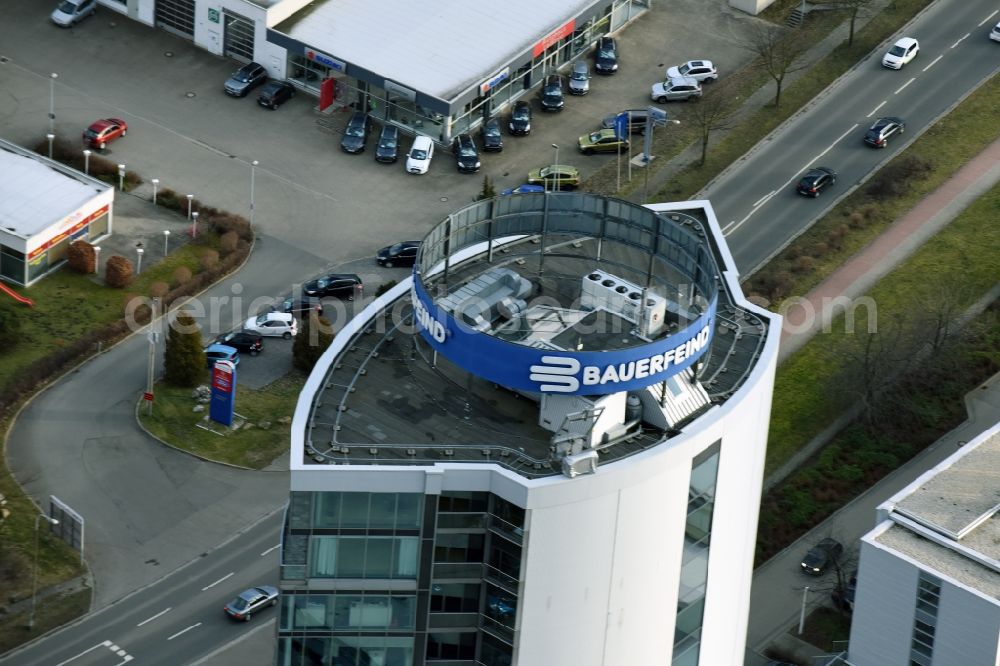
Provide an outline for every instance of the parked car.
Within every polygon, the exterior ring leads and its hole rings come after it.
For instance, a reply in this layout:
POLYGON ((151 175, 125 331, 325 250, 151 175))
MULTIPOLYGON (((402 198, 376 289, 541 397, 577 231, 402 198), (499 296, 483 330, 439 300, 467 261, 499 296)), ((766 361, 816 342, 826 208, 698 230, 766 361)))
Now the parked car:
POLYGON ((548 75, 543 82, 540 98, 540 104, 542 109, 546 111, 561 111, 565 102, 564 98, 562 80, 560 76, 556 75, 548 75))
POLYGON ((501 152, 503 149, 503 142, 499 119, 491 118, 484 123, 480 129, 482 144, 484 152, 501 152))
POLYGON ((478 151, 472 138, 469 134, 460 134, 454 138, 452 146, 452 151, 456 159, 456 164, 457 168, 460 173, 474 173, 480 170, 481 164, 478 151))
POLYGON ((659 83, 654 84, 651 89, 651 98, 658 103, 664 103, 670 101, 691 101, 699 98, 702 94, 702 89, 700 84, 695 79, 686 77, 673 77, 659 83))
POLYGON ((507 196, 512 194, 533 193, 541 193, 545 191, 545 187, 541 185, 526 183, 515 187, 505 189, 500 192, 501 196, 507 196))
POLYGON ((558 190, 567 189, 574 189, 580 185, 580 177, 578 169, 572 166, 566 165, 549 165, 529 172, 527 180, 528 184, 542 185, 549 189, 554 189, 558 190))
POLYGON ((591 155, 598 152, 616 152, 629 147, 629 140, 626 138, 619 138, 614 129, 601 129, 579 137, 578 143, 580 151, 586 155, 591 155))
POLYGON ((364 152, 371 127, 371 120, 367 113, 358 111, 352 114, 348 121, 340 144, 343 151, 352 154, 356 154, 364 152))
POLYGON ((360 296, 363 289, 363 282, 357 274, 332 273, 320 278, 306 282, 301 289, 305 295, 319 298, 326 297, 335 297, 350 301, 354 300, 356 296, 360 296))
POLYGON ((244 97, 254 88, 264 83, 268 77, 265 69, 262 65, 252 62, 241 67, 232 74, 224 83, 224 91, 231 96, 240 97, 244 97))
POLYGON ((508 129, 511 134, 517 136, 524 136, 529 134, 531 130, 531 118, 532 114, 530 105, 527 101, 521 100, 516 102, 513 109, 509 120, 508 129))
POLYGON ((867 131, 864 138, 865 143, 871 146, 879 148, 885 148, 889 138, 897 134, 902 134, 905 129, 905 122, 901 119, 897 117, 882 117, 877 120, 867 131))
POLYGON ((812 169, 805 174, 799 182, 796 189, 799 194, 816 198, 825 189, 835 184, 837 176, 835 171, 827 167, 820 166, 812 169))
POLYGON ((421 241, 405 241, 382 248, 376 253, 376 260, 379 265, 391 268, 395 266, 413 266, 421 243, 421 241))
POLYGON ((591 77, 588 63, 582 60, 576 62, 573 66, 572 71, 569 77, 568 88, 568 92, 573 95, 584 95, 588 93, 590 88, 590 79, 591 77))
POLYGON ((217 361, 231 361, 234 365, 238 365, 240 360, 238 350, 233 347, 226 345, 213 343, 204 349, 208 369, 214 368, 217 361))
POLYGON ((277 109, 279 106, 293 97, 295 93, 295 89, 293 85, 286 81, 273 81, 268 83, 261 89, 257 100, 260 105, 273 110, 277 109))
POLYGON ((919 44, 917 40, 913 38, 905 37, 898 40, 883 57, 882 64, 885 67, 898 70, 915 58, 919 52, 919 44))
POLYGON ((601 129, 613 129, 615 126, 616 118, 622 113, 627 114, 628 129, 630 134, 644 134, 648 113, 647 109, 629 109, 621 112, 607 116, 602 120, 601 129))
POLYGON ((96 0, 63 0, 51 14, 50 18, 52 22, 61 27, 71 27, 85 18, 92 15, 96 12, 97 3, 96 0))
POLYGON ((219 336, 214 340, 215 344, 224 345, 235 348, 240 352, 255 356, 261 352, 263 347, 262 336, 259 334, 246 331, 233 331, 219 336))
POLYGON ((989 38, 994 41, 1000 42, 1000 23, 997 23, 992 29, 989 35, 989 38))
POLYGON ((399 137, 398 128, 392 125, 387 124, 382 127, 375 152, 375 160, 382 163, 395 163, 398 158, 398 141, 399 137))
POLYGON ((95 121, 82 134, 83 143, 88 147, 102 150, 106 148, 107 144, 120 137, 126 136, 128 128, 126 121, 118 118, 108 118, 95 121))
POLYGON ((292 313, 266 312, 254 317, 248 318, 244 324, 244 329, 249 332, 264 336, 282 337, 288 339, 297 334, 297 323, 292 313))
POLYGON ((614 38, 606 36, 599 39, 595 52, 595 70, 600 73, 604 73, 608 74, 616 72, 618 68, 618 54, 617 45, 614 38))
POLYGON ((407 172, 417 174, 427 174, 432 159, 434 150, 434 143, 428 136, 422 135, 417 135, 414 139, 407 157, 406 166, 407 172))
POLYGON ((252 615, 267 607, 276 605, 279 598, 279 591, 275 587, 264 585, 246 590, 224 606, 225 613, 236 620, 249 621, 252 615))
POLYGON ((711 61, 707 60, 690 60, 679 66, 673 66, 668 68, 665 73, 665 78, 668 79, 678 77, 683 77, 692 78, 699 82, 711 81, 715 81, 718 77, 717 69, 711 61))
POLYGON ((842 591, 838 589, 834 589, 831 593, 831 599, 835 606, 847 612, 852 612, 853 608, 857 585, 857 576, 858 572, 856 568, 850 575, 842 591))
POLYGON ((290 313, 300 318, 307 315, 312 311, 316 311, 317 315, 322 316, 323 312, 323 308, 322 301, 316 297, 307 297, 303 298, 288 298, 284 300, 281 307, 281 312, 290 313))
POLYGON ((831 538, 826 537, 808 551, 800 564, 801 570, 806 573, 812 575, 820 575, 843 554, 843 546, 837 541, 831 538))

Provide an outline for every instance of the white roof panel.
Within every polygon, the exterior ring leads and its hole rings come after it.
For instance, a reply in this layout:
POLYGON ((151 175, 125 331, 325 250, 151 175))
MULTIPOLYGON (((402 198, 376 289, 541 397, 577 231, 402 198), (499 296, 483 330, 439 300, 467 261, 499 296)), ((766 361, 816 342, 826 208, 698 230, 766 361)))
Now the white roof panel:
POLYGON ((428 4, 409 0, 327 0, 320 5, 304 11, 276 29, 313 48, 440 99, 447 100, 493 73, 515 55, 529 47, 592 4, 592 0, 507 0, 501 5, 463 0, 437 0, 428 4))

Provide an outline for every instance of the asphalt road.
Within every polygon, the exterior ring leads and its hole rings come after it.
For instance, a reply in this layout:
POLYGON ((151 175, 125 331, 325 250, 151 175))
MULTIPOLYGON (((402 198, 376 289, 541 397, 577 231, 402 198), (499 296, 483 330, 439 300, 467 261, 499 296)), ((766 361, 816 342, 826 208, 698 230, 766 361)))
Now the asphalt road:
POLYGON ((57 639, 38 642, 7 657, 2 663, 12 666, 117 666, 128 661, 151 666, 176 666, 193 663, 220 644, 238 640, 251 632, 273 635, 278 608, 268 608, 256 614, 247 623, 231 620, 221 608, 235 596, 235 592, 257 585, 278 585, 278 554, 281 511, 267 517, 220 548, 162 578, 157 582, 60 631, 57 639))
MULTIPOLYGON (((871 54, 813 102, 807 110, 787 122, 706 190, 741 273, 750 274, 884 163, 931 126, 936 119, 980 83, 1000 71, 1000 49, 987 36, 999 13, 995 0, 945 0, 933 5, 898 35, 918 38, 920 54, 900 70, 890 70, 880 65, 884 49, 871 54), (866 129, 880 116, 901 116, 906 122, 906 131, 883 149, 870 148, 862 142, 866 129), (838 182, 815 199, 799 196, 794 189, 801 175, 813 166, 827 166, 838 172, 838 182)), ((997 122, 986 117, 982 122, 997 122)))

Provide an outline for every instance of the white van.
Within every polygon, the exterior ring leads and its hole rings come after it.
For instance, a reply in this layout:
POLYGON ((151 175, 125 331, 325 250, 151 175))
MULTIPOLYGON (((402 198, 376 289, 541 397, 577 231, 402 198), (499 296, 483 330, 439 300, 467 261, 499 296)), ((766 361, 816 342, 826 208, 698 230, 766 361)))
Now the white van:
POLYGON ((94 14, 97 6, 96 0, 63 0, 50 16, 51 21, 61 27, 71 27, 86 17, 94 14))
POLYGON ((427 173, 433 155, 434 147, 434 143, 428 136, 422 135, 417 135, 414 139, 406 160, 406 169, 408 173, 423 174, 427 173))

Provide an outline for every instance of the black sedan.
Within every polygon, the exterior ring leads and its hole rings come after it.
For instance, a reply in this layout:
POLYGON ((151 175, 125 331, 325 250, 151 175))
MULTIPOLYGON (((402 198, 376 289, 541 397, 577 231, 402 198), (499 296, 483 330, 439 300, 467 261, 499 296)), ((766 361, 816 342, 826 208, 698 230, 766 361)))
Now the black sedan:
POLYGON ((843 553, 843 546, 837 541, 828 537, 823 539, 815 546, 808 551, 800 564, 801 570, 805 573, 812 575, 821 575, 830 565, 835 563, 843 553))
POLYGON ((382 163, 395 163, 398 158, 398 128, 392 125, 386 125, 382 128, 375 151, 375 160, 382 163))
POLYGON ((540 99, 541 108, 546 111, 561 111, 564 106, 564 98, 562 80, 558 75, 549 75, 545 80, 542 87, 540 99))
POLYGON ((391 268, 395 266, 413 266, 421 241, 405 241, 380 249, 377 253, 376 260, 379 265, 391 268))
POLYGON ((510 117, 508 128, 512 135, 520 136, 524 136, 529 134, 531 130, 531 119, 532 115, 530 103, 524 100, 516 102, 510 117))
POLYGON ((304 284, 302 290, 305 295, 320 298, 330 296, 350 301, 354 300, 356 296, 360 296, 363 286, 361 278, 355 274, 346 274, 332 273, 304 284))
POLYGON ((253 332, 245 331, 235 331, 229 333, 223 334, 216 338, 214 343, 235 348, 240 352, 255 356, 262 351, 262 336, 253 332))
POLYGON ((364 152, 371 125, 370 117, 366 113, 360 112, 356 112, 350 118, 344 131, 344 135, 341 141, 341 147, 345 152, 354 154, 364 152))
POLYGON ((484 152, 501 152, 503 148, 503 140, 499 121, 494 118, 485 122, 481 127, 482 148, 484 152))
POLYGON ((261 89, 257 100, 260 105, 270 109, 274 110, 294 96, 295 90, 294 86, 286 81, 273 81, 268 83, 261 89))
POLYGON ((452 151, 455 156, 457 169, 461 173, 475 173, 479 171, 481 166, 478 150, 470 134, 460 134, 453 139, 452 151))
POLYGON ((816 198, 825 189, 836 183, 837 175, 835 171, 827 167, 815 167, 805 174, 799 182, 796 189, 799 194, 816 198))
POLYGON ((616 72, 618 68, 618 54, 617 45, 613 37, 601 37, 598 43, 595 53, 595 70, 600 73, 605 74, 610 74, 616 72))
POLYGON ((895 117, 881 117, 868 129, 864 138, 864 142, 872 147, 881 148, 887 147, 889 138, 897 134, 902 134, 905 129, 905 123, 901 118, 895 117))

